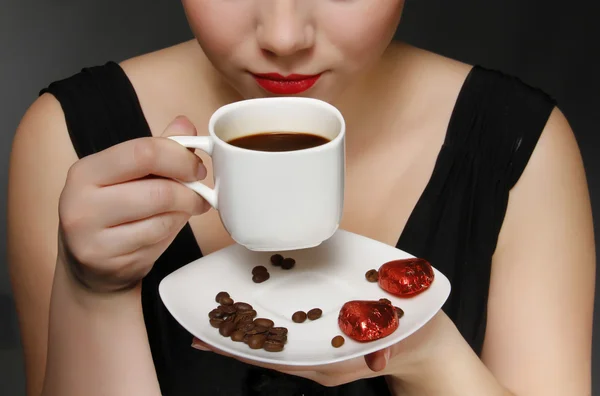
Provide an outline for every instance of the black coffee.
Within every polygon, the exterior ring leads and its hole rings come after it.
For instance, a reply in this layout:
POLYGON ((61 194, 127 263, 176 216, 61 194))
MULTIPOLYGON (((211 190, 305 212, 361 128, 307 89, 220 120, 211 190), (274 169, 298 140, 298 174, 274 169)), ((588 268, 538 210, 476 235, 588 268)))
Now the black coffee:
POLYGON ((228 141, 229 144, 242 148, 256 151, 279 152, 301 150, 319 146, 328 143, 330 140, 321 136, 305 133, 273 132, 268 133, 260 133, 241 137, 228 141))

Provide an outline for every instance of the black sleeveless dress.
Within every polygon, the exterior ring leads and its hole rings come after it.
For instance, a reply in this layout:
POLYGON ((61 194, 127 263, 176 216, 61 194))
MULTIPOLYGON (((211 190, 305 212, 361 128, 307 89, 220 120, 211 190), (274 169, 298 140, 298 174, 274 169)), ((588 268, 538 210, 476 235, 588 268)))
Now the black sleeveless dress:
MULTIPOLYGON (((485 332, 487 301, 492 257, 508 203, 509 192, 521 175, 555 104, 549 96, 515 78, 477 66, 470 71, 459 95, 431 178, 398 240, 397 247, 427 260, 448 277, 452 285, 452 293, 443 308, 476 353, 481 352, 485 332)), ((192 395, 227 396, 245 395, 288 396, 315 395, 378 396, 391 394, 383 378, 363 380, 333 388, 326 388, 310 381, 250 366, 216 354, 197 351, 190 347, 192 336, 175 321, 164 307, 158 294, 158 283, 171 272, 201 257, 202 253, 188 224, 159 259, 150 273, 142 282, 142 304, 151 349, 160 385, 164 396, 188 396, 192 395)), ((80 73, 54 83, 40 92, 53 94, 62 106, 71 140, 79 157, 83 157, 130 139, 152 135, 132 85, 118 64, 110 62, 104 65, 83 69, 80 73)))

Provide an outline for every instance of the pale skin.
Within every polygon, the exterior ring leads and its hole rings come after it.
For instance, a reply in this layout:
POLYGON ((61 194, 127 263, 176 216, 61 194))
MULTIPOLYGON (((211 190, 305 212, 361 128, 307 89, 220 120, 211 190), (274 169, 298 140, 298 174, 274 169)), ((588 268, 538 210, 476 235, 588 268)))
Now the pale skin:
MULTIPOLYGON (((203 154, 198 158, 164 136, 204 134, 209 116, 221 105, 245 98, 267 96, 244 70, 255 72, 310 73, 329 71, 308 95, 326 100, 338 106, 347 119, 347 178, 343 228, 394 246, 430 177, 459 89, 471 67, 403 44, 389 44, 403 7, 403 1, 283 1, 251 0, 224 2, 189 0, 183 1, 196 40, 123 62, 123 67, 136 89, 154 137, 130 141, 79 161, 70 142, 60 104, 48 94, 41 97, 28 109, 16 133, 11 156, 9 196, 9 262, 25 354, 28 395, 160 395, 144 325, 138 287, 122 292, 88 291, 70 274, 66 250, 95 275, 93 284, 104 291, 140 279, 188 220, 205 255, 232 244, 216 213, 191 191, 167 179, 139 179, 148 174, 212 183, 211 161, 203 154)), ((351 362, 307 369, 271 367, 330 386, 385 374, 395 395, 591 395, 591 341, 595 270, 595 252, 590 204, 582 162, 572 130, 562 113, 555 108, 520 181, 513 189, 493 260, 486 335, 482 356, 479 360, 443 311, 420 331, 394 347, 351 362)), ((194 340, 195 348, 208 349, 200 340, 194 340)))

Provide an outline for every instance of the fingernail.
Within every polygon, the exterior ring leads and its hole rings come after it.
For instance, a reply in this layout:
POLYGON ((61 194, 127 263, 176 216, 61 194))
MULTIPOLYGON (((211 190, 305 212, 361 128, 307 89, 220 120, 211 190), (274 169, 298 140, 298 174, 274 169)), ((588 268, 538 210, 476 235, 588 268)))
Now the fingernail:
POLYGON ((203 180, 207 175, 207 170, 203 163, 201 163, 198 165, 197 176, 197 180, 203 180))
POLYGON ((175 126, 178 124, 182 124, 185 123, 186 119, 186 117, 180 115, 180 116, 175 117, 169 124, 167 127, 167 128, 175 126))
POLYGON ((207 348, 201 344, 194 341, 191 345, 192 348, 203 351, 209 351, 211 350, 207 348))
POLYGON ((189 119, 184 115, 178 115, 173 121, 173 123, 189 123, 189 119))
POLYGON ((165 129, 163 134, 170 135, 193 135, 195 132, 195 127, 187 117, 183 116, 178 116, 173 119, 165 129))

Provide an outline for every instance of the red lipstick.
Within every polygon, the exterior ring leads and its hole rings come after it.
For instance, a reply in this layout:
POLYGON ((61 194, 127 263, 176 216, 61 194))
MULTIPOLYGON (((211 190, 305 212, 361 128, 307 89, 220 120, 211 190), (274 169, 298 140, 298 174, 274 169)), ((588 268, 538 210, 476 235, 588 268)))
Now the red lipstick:
POLYGON ((291 95, 302 93, 312 87, 317 81, 322 74, 314 75, 308 75, 292 74, 287 76, 283 76, 277 73, 266 73, 264 74, 253 74, 253 76, 260 86, 267 91, 274 94, 291 95))

